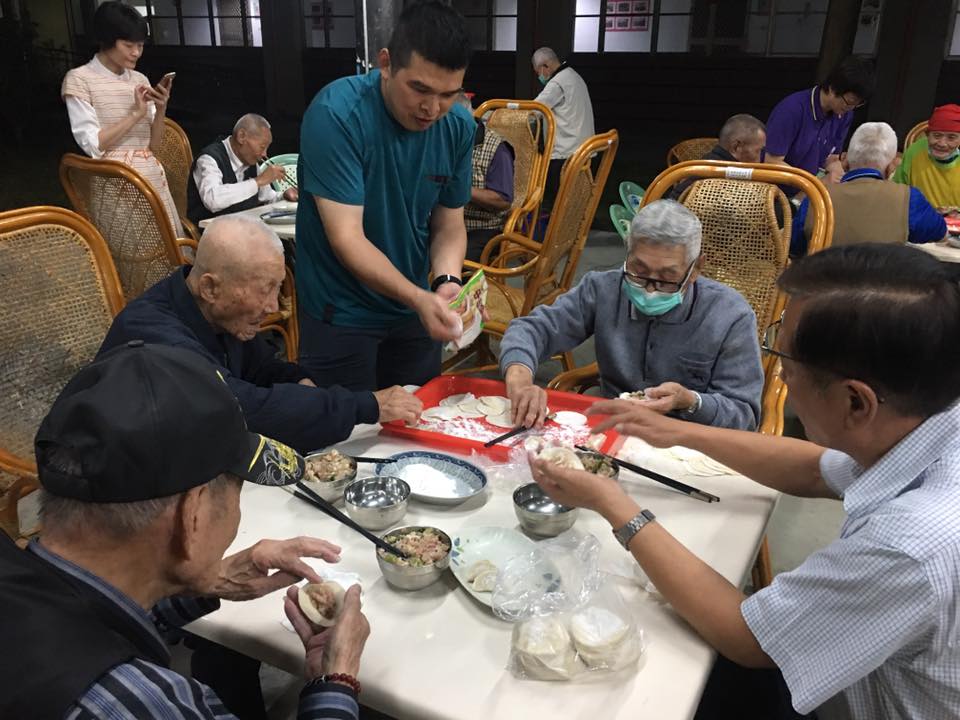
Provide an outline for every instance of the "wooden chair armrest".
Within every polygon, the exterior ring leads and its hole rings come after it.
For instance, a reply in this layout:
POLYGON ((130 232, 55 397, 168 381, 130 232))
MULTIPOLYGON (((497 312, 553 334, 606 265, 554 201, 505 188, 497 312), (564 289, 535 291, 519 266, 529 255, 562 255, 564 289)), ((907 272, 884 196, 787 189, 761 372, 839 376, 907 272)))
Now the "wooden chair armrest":
POLYGON ((599 370, 597 362, 594 362, 585 366, 560 373, 549 381, 546 388, 561 391, 570 391, 582 385, 595 380, 599 378, 599 370))
POLYGON ((193 264, 193 256, 194 258, 198 248, 198 241, 191 238, 177 238, 175 241, 180 257, 181 264, 193 264), (189 259, 184 252, 185 248, 189 248, 193 251, 189 259))
POLYGON ((539 258, 535 258, 515 268, 503 269, 477 263, 467 260, 464 261, 464 268, 468 270, 483 270, 485 275, 493 277, 514 277, 528 274, 532 270, 539 258))
POLYGON ((492 238, 486 245, 481 253, 480 264, 489 266, 491 256, 499 253, 494 253, 494 249, 499 245, 506 243, 517 244, 525 249, 539 254, 541 248, 541 244, 530 240, 522 234, 510 232, 511 233, 503 233, 492 238))
POLYGON ((761 420, 758 430, 761 434, 781 436, 783 432, 784 420, 784 407, 788 392, 787 387, 778 374, 778 363, 771 368, 771 374, 761 400, 761 420))
POLYGON ((199 228, 188 218, 183 215, 180 219, 182 224, 190 239, 199 242, 201 234, 199 228))

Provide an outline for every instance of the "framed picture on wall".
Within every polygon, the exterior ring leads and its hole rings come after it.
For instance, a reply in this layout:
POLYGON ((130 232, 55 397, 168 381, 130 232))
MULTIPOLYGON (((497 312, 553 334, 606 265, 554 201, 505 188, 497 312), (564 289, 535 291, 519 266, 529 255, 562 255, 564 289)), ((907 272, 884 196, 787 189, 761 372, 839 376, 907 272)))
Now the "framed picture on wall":
POLYGON ((614 30, 614 18, 609 16, 605 17, 605 30, 614 30))
POLYGON ((632 8, 632 4, 631 0, 620 0, 616 3, 617 5, 617 14, 625 14, 629 15, 632 8))
POLYGON ((631 25, 630 29, 634 31, 649 31, 649 16, 645 15, 637 16, 636 15, 631 17, 631 25))
POLYGON ((619 31, 626 31, 630 30, 631 26, 631 16, 619 16, 615 18, 615 29, 619 31))
POLYGON ((608 1, 606 4, 606 15, 614 15, 618 13, 618 7, 619 3, 616 1, 608 1))
POLYGON ((635 15, 645 14, 649 14, 650 10, 650 5, 649 0, 632 0, 631 13, 635 15))

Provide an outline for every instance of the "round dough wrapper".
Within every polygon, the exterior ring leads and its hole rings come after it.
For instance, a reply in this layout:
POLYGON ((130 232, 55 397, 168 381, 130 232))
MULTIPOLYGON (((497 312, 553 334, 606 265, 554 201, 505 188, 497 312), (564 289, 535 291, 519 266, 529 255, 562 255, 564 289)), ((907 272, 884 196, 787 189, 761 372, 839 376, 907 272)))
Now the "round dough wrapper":
POLYGON ((439 401, 439 405, 445 407, 450 407, 457 406, 466 401, 475 400, 475 395, 468 393, 457 394, 446 397, 439 401))
POLYGON ((570 631, 576 646, 578 650, 597 653, 614 649, 626 638, 630 626, 618 615, 602 607, 588 607, 572 615, 570 626, 570 631))
POLYGON ((584 465, 580 459, 572 449, 564 447, 549 447, 539 453, 538 458, 544 460, 557 464, 558 466, 580 470, 585 470, 584 465))
POLYGON ((520 624, 514 631, 514 649, 517 657, 525 672, 532 678, 544 680, 565 680, 577 673, 577 659, 571 644, 570 635, 560 621, 549 617, 536 617, 520 624))
POLYGON ((459 415, 455 406, 436 406, 424 410, 421 415, 421 419, 432 421, 450 420, 455 418, 459 415))
POLYGON ((559 411, 555 413, 553 420, 559 424, 567 426, 582 426, 587 424, 587 417, 581 413, 572 411, 559 411))
POLYGON ((317 626, 328 627, 334 624, 342 609, 345 590, 337 583, 327 581, 320 583, 311 583, 300 587, 298 593, 298 603, 300 608, 309 620, 317 626))
POLYGON ((509 429, 515 426, 509 412, 497 415, 489 415, 485 418, 488 423, 497 427, 509 429))
MULTIPOLYGON (((491 414, 499 415, 508 412, 511 406, 511 402, 508 398, 500 396, 483 396, 478 399, 480 404, 488 408, 491 414)), ((478 407, 478 410, 485 411, 484 407, 478 407)))
POLYGON ((471 396, 469 398, 457 403, 457 409, 463 413, 479 413, 483 414, 480 401, 475 397, 471 396))

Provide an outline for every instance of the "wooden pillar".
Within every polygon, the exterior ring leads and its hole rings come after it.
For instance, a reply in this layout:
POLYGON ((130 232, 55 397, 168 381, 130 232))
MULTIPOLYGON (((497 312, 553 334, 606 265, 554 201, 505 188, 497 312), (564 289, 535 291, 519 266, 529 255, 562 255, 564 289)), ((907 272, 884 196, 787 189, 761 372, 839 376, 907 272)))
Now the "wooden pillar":
MULTIPOLYGON (((817 75, 818 82, 822 82, 839 62, 852 53, 859 20, 861 0, 830 0, 825 21, 818 62, 817 75)), ((886 3, 884 9, 885 14, 887 9, 892 3, 886 3)))
POLYGON ((929 115, 933 107, 948 33, 953 31, 953 0, 915 0, 909 3, 891 2, 884 3, 879 32, 876 67, 877 75, 877 90, 869 106, 869 119, 886 121, 894 127, 901 141, 912 126, 929 115))
POLYGON ((536 79, 533 74, 531 63, 532 54, 537 47, 536 24, 538 2, 518 2, 517 37, 515 57, 515 90, 514 97, 518 99, 527 99, 535 96, 536 79))

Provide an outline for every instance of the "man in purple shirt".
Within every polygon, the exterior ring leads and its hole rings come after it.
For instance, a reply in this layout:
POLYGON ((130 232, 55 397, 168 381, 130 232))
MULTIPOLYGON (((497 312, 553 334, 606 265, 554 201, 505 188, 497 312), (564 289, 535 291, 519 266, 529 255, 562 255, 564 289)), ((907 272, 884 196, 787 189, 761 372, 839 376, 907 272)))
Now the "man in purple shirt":
POLYGON ((824 83, 789 95, 778 103, 770 114, 766 127, 767 135, 765 163, 785 164, 805 170, 815 175, 826 175, 830 181, 837 182, 844 172, 838 160, 853 121, 853 111, 869 100, 874 88, 874 77, 872 64, 852 56, 843 60, 830 74, 824 83))

